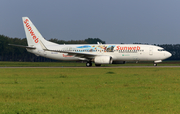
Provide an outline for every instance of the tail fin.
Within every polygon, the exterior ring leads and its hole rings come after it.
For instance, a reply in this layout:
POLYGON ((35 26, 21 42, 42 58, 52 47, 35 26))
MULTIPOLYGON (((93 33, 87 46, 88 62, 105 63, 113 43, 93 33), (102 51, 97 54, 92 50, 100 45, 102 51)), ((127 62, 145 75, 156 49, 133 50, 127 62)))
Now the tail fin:
POLYGON ((44 39, 43 37, 33 24, 28 17, 22 17, 24 27, 27 40, 28 44, 28 46, 32 47, 36 47, 38 49, 47 49, 46 45, 53 45, 51 44, 55 45, 53 44, 57 45, 57 44, 50 42, 44 39))

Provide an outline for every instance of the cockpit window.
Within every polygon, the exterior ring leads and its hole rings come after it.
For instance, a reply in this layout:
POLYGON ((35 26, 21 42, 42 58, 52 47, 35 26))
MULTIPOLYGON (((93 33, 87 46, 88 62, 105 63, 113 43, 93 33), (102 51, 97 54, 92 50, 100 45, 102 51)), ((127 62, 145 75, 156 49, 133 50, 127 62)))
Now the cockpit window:
POLYGON ((165 51, 165 49, 158 49, 158 51, 165 51))

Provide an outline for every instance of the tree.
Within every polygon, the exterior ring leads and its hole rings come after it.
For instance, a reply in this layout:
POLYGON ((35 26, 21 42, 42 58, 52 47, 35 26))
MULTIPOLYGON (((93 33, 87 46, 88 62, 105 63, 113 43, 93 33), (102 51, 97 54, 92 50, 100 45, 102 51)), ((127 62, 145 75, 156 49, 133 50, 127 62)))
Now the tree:
MULTIPOLYGON (((34 55, 34 54, 27 52, 28 51, 24 48, 22 48, 10 46, 7 44, 14 44, 27 46, 27 42, 26 38, 20 39, 22 38, 12 38, 2 35, 0 35, 0 60, 3 61, 41 61, 39 62, 48 61, 55 61, 57 60, 53 60, 46 58, 34 55)), ((59 40, 55 38, 50 39, 49 41, 60 44, 85 44, 92 43, 92 41, 96 43, 99 42, 106 43, 98 38, 91 38, 85 39, 88 41, 82 40, 71 40, 69 41, 59 40)))
POLYGON ((102 39, 96 38, 87 38, 89 39, 85 39, 85 43, 86 42, 89 44, 97 44, 97 42, 104 44, 106 44, 105 41, 100 40, 102 39))

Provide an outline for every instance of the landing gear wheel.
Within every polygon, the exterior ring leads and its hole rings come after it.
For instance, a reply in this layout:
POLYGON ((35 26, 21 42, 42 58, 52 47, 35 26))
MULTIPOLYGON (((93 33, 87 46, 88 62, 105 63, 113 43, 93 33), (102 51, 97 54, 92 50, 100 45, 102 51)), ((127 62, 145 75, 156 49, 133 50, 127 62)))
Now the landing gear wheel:
POLYGON ((157 63, 154 63, 154 66, 157 66, 157 63))
POLYGON ((101 64, 95 64, 96 68, 97 67, 101 66, 101 64))
POLYGON ((92 65, 92 63, 91 62, 87 62, 86 65, 87 67, 91 67, 92 65))

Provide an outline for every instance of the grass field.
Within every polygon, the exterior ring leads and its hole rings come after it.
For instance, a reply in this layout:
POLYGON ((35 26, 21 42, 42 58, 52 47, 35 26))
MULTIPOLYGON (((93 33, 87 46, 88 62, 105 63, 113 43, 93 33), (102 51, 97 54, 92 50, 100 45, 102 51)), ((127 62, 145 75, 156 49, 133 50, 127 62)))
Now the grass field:
POLYGON ((60 114, 58 113, 66 114, 75 113, 82 114, 100 114, 104 113, 109 114, 124 114, 132 114, 157 113, 161 114, 180 113, 180 68, 162 68, 155 67, 151 68, 21 68, 0 68, 0 113, 5 114, 9 113, 12 114, 20 114, 25 113, 32 114, 40 113, 45 114, 43 113, 60 114))

